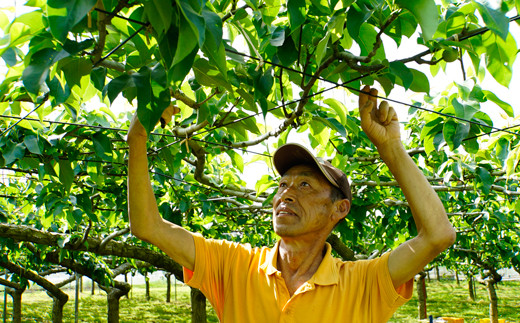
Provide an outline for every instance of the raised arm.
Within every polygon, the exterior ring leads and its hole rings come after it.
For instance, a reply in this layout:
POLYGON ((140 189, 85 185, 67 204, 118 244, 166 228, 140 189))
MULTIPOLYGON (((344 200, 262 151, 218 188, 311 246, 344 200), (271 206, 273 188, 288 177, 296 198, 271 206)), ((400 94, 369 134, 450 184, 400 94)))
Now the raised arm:
POLYGON ((422 173, 406 151, 401 141, 399 123, 394 109, 385 100, 377 107, 377 90, 366 86, 362 91, 373 95, 360 93, 359 102, 361 125, 364 131, 377 148, 382 159, 391 171, 403 192, 409 205, 418 230, 418 235, 402 244, 391 252, 388 265, 394 286, 397 287, 411 279, 439 254, 453 244, 455 240, 455 231, 448 219, 444 208, 438 196, 422 173))
MULTIPOLYGON (((128 175, 128 209, 131 232, 140 239, 151 243, 157 246, 177 262, 181 265, 191 270, 194 270, 195 252, 194 241, 191 233, 183 228, 167 221, 162 218, 159 212, 150 180, 148 168, 147 150, 146 148, 148 139, 146 131, 135 114, 131 123, 128 134, 127 142, 129 146, 128 175)), ((162 115, 169 121, 173 109, 170 108, 162 115)))

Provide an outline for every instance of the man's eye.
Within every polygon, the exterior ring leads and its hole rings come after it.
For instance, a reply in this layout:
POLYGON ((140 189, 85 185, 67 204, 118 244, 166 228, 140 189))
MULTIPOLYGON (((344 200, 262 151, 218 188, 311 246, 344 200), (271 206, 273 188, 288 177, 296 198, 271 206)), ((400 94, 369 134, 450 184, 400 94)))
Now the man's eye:
POLYGON ((281 183, 280 182, 279 187, 286 187, 287 186, 286 183, 281 183))
POLYGON ((301 186, 306 187, 310 186, 310 184, 306 182, 302 182, 301 185, 301 186))

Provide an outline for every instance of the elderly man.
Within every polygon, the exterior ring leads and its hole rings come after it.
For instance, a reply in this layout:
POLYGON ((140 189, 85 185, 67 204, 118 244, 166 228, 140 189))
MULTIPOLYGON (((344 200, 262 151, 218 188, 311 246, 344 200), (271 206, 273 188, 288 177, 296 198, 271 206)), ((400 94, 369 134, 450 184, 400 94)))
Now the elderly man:
POLYGON ((418 235, 377 259, 352 262, 344 262, 331 256, 331 246, 325 242, 327 237, 339 221, 346 217, 350 209, 352 196, 346 175, 328 162, 317 160, 307 149, 295 144, 284 145, 276 151, 273 158, 275 166, 281 177, 278 190, 273 200, 273 229, 280 239, 274 247, 255 248, 226 241, 206 239, 162 219, 158 210, 148 175, 146 148, 147 135, 135 116, 129 131, 128 140, 130 148, 128 185, 130 222, 132 231, 136 236, 157 246, 184 267, 185 283, 201 290, 211 302, 220 320, 226 322, 386 322, 397 308, 411 297, 414 276, 428 263, 454 242, 455 232, 438 197, 421 172, 406 152, 400 140, 400 129, 395 111, 385 100, 377 107, 376 91, 367 86, 359 96, 359 104, 362 128, 377 148, 381 157, 397 180, 410 206, 418 231, 418 235))

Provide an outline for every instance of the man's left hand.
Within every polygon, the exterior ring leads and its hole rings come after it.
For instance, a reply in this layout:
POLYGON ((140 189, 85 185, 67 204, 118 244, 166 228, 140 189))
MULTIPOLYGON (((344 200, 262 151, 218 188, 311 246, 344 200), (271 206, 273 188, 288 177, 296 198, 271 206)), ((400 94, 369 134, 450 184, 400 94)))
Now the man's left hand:
POLYGON ((400 128, 396 112, 388 103, 387 101, 382 101, 378 108, 377 103, 377 97, 378 92, 376 89, 372 89, 367 84, 359 95, 359 111, 361 119, 361 125, 363 130, 378 149, 385 145, 397 143, 401 143, 400 134, 400 128))

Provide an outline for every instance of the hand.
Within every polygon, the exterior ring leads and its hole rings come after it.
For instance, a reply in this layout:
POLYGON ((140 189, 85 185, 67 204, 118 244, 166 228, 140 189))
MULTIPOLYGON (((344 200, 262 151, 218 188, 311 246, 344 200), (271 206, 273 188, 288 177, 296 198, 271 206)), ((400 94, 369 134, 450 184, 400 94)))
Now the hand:
POLYGON ((359 111, 361 119, 361 125, 363 130, 372 142, 378 149, 385 145, 397 142, 401 145, 400 134, 400 128, 397 116, 395 110, 389 105, 387 101, 382 101, 377 108, 377 97, 378 92, 376 89, 372 89, 367 85, 362 90, 359 95, 359 111), (371 95, 365 94, 370 93, 371 95))
MULTIPOLYGON (((133 117, 129 128, 127 141, 136 138, 142 138, 147 139, 147 135, 146 131, 144 127, 139 120, 136 112, 133 117)), ((179 113, 180 109, 176 106, 170 104, 163 112, 160 119, 161 127, 164 128, 166 124, 168 124, 171 120, 173 115, 179 113)))

